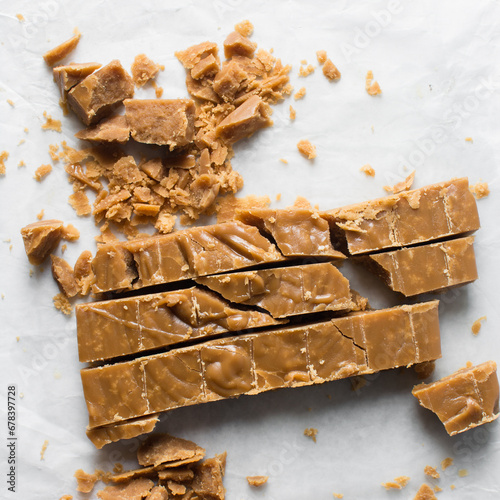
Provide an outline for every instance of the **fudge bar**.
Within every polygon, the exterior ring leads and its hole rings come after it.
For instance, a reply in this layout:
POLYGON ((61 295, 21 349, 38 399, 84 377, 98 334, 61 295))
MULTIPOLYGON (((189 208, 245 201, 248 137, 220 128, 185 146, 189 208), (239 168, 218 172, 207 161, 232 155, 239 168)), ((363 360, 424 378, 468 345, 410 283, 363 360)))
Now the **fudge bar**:
POLYGON ((83 369, 81 373, 84 393, 88 408, 90 429, 101 426, 172 409, 246 394, 251 395, 277 388, 309 385, 437 359, 441 356, 438 314, 438 300, 375 311, 365 311, 327 321, 221 339, 115 364, 83 369))
POLYGON ((407 297, 423 293, 438 291, 472 282, 478 278, 473 243, 475 237, 469 236, 441 242, 363 256, 356 258, 370 270, 382 278, 391 289, 401 293, 407 297))
POLYGON ((469 365, 448 376, 429 384, 420 384, 414 387, 412 393, 419 401, 420 405, 436 413, 449 435, 454 435, 494 420, 499 416, 499 385, 496 370, 496 363, 492 360, 476 366, 469 365))
POLYGON ((474 231, 479 228, 479 218, 475 198, 470 192, 467 177, 440 183, 382 198, 323 212, 322 216, 331 223, 335 238, 354 255, 438 240, 474 231))

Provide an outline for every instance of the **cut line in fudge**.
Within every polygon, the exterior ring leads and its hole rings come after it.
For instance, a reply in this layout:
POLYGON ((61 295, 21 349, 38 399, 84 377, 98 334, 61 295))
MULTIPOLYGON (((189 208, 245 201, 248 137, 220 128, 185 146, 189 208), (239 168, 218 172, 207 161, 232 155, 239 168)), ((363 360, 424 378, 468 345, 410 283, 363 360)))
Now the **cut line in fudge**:
POLYGON ((410 305, 405 305, 389 309, 359 312, 322 322, 220 339, 126 362, 81 370, 83 388, 89 414, 89 429, 173 409, 247 394, 251 395, 278 388, 306 386, 343 378, 434 360, 441 356, 438 314, 438 301, 410 305))

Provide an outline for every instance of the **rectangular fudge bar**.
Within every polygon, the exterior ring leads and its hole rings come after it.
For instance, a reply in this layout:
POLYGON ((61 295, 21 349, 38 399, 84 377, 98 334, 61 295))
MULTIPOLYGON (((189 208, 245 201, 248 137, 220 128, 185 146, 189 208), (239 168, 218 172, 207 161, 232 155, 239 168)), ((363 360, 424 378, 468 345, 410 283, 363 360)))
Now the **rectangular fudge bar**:
POLYGON ((226 223, 188 229, 169 234, 128 242, 104 245, 98 248, 92 266, 96 278, 93 288, 94 293, 143 287, 177 281, 249 267, 259 264, 273 262, 280 262, 286 259, 269 240, 262 236, 256 228, 235 221, 226 223))
POLYGON ((80 362, 91 362, 113 358, 168 346, 195 338, 208 337, 224 333, 279 324, 269 314, 235 307, 212 292, 193 287, 187 289, 91 303, 79 304, 75 306, 79 356, 80 362))
POLYGON ((282 318, 295 315, 318 312, 328 310, 352 310, 356 308, 351 297, 349 282, 333 264, 327 262, 272 269, 249 271, 243 271, 198 278, 196 281, 221 295, 230 302, 252 306, 257 306, 267 311, 275 318, 282 318))
POLYGON ((367 268, 382 278, 391 289, 401 293, 407 297, 423 293, 438 291, 455 286, 470 283, 478 278, 473 244, 474 236, 468 236, 447 241, 364 256, 358 258, 367 268))
POLYGON ((419 401, 420 405, 436 413, 449 435, 454 435, 494 420, 499 416, 499 384, 496 371, 497 367, 495 361, 489 361, 476 366, 469 365, 448 376, 429 384, 420 384, 414 387, 412 393, 419 401))
POLYGON ((322 216, 332 224, 332 230, 339 242, 344 242, 351 254, 360 254, 437 240, 474 231, 480 226, 475 198, 470 191, 467 177, 440 183, 378 199, 323 212, 322 216))
POLYGON ((328 321, 220 339, 131 361, 81 370, 84 395, 87 403, 90 429, 105 425, 172 409, 246 394, 250 395, 278 388, 310 385, 362 374, 434 360, 441 356, 438 314, 438 300, 376 311, 364 311, 328 321))

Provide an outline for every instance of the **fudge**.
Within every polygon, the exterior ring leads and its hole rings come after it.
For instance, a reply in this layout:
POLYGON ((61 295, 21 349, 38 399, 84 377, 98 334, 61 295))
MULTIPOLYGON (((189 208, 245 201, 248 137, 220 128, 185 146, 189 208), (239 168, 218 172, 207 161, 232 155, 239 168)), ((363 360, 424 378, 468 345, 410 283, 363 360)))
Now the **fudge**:
POLYGON ((55 255, 51 255, 51 259, 52 263, 51 267, 53 276, 62 292, 68 297, 73 297, 79 293, 79 289, 74 274, 73 268, 69 265, 67 261, 62 258, 55 255))
POLYGON ((333 311, 352 310, 355 306, 351 298, 349 282, 332 263, 316 263, 312 264, 271 269, 236 272, 199 278, 196 281, 221 295, 230 302, 252 306, 256 306, 270 313, 272 317, 277 318, 329 310, 333 311))
POLYGON ((248 39, 247 37, 242 35, 236 31, 234 31, 228 35, 224 43, 224 52, 226 59, 230 59, 234 56, 243 56, 248 58, 252 58, 257 47, 257 44, 248 39))
POLYGON ((433 383, 427 384, 423 383, 414 387, 412 393, 419 401, 420 405, 436 413, 450 436, 454 435, 494 420, 499 416, 499 385, 496 370, 496 363, 492 360, 476 366, 470 365, 433 383))
POLYGON ((217 58, 218 50, 217 44, 212 42, 207 41, 193 46, 186 49, 182 51, 175 52, 175 55, 185 68, 190 70, 203 59, 211 55, 215 58, 217 58))
POLYGON ((126 118, 129 126, 132 138, 136 141, 141 143, 161 145, 168 145, 170 150, 190 144, 194 138, 194 126, 195 110, 194 101, 187 99, 128 99, 124 101, 126 118))
POLYGON ((181 407, 249 394, 255 394, 278 388, 312 385, 356 375, 360 375, 437 359, 441 356, 438 315, 438 300, 375 311, 364 311, 326 321, 263 331, 256 333, 224 338, 115 364, 83 369, 81 373, 83 388, 89 414, 89 429, 181 407))
POLYGON ((146 84, 150 80, 155 78, 159 71, 164 69, 164 66, 155 63, 144 54, 138 54, 135 58, 131 68, 132 78, 134 82, 137 87, 141 87, 146 84))
POLYGON ((256 311, 240 308, 222 299, 212 292, 193 287, 187 289, 91 303, 77 304, 75 308, 76 315, 79 358, 81 362, 93 362, 165 347, 193 339, 205 338, 229 332, 234 332, 252 328, 275 325, 280 323, 264 312, 256 311))
POLYGON ((408 297, 422 293, 441 291, 448 288, 472 282, 478 278, 473 243, 474 237, 470 236, 442 242, 413 247, 409 247, 398 250, 363 256, 355 258, 370 270, 382 278, 392 290, 399 292, 408 297))
POLYGON ((139 464, 143 466, 155 466, 160 464, 199 457, 198 460, 205 456, 205 450, 197 445, 193 442, 166 434, 156 434, 148 437, 141 445, 138 450, 137 455, 139 464))
POLYGON ((92 62, 90 63, 73 63, 68 65, 58 66, 53 68, 53 78, 59 89, 62 101, 66 102, 68 92, 75 86, 88 76, 101 67, 101 64, 92 62))
POLYGON ((42 264, 46 257, 54 251, 62 238, 63 230, 63 221, 50 219, 29 224, 21 229, 21 233, 25 248, 26 253, 31 264, 36 265, 42 264))
POLYGON ((129 140, 130 130, 126 117, 121 115, 119 115, 104 119, 96 125, 90 128, 84 129, 75 134, 76 138, 93 142, 111 142, 124 143, 129 140))
POLYGON ((125 100, 132 97, 134 93, 134 84, 131 77, 124 69, 118 60, 113 60, 108 64, 85 78, 68 92, 67 99, 70 106, 85 125, 92 125, 105 116, 111 113, 114 108, 125 100))
POLYGON ((393 195, 378 199, 323 212, 322 216, 331 223, 335 239, 346 247, 352 255, 428 242, 475 231, 479 228, 479 219, 476 202, 469 190, 467 178, 460 178, 393 195))
POLYGON ((76 47, 81 37, 81 33, 76 29, 74 36, 62 43, 56 47, 46 52, 43 57, 48 66, 52 66, 59 62, 71 53, 76 47))

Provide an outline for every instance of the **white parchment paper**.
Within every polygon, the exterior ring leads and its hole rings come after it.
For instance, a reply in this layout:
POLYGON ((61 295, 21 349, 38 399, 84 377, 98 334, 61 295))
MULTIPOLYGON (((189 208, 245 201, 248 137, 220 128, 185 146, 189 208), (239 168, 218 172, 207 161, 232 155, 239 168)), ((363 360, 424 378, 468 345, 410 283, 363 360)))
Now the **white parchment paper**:
MULTIPOLYGON (((42 0, 38 2, 0 0, 0 150, 9 151, 6 176, 0 178, 0 447, 0 498, 58 499, 65 493, 81 499, 96 497, 76 493, 74 470, 111 469, 116 461, 132 467, 138 439, 95 450, 85 435, 87 413, 80 384, 74 316, 66 317, 53 308, 52 297, 58 292, 48 265, 35 269, 27 262, 19 230, 44 209, 46 218, 59 218, 81 230, 80 241, 69 244, 64 256, 72 265, 83 249, 95 249, 96 229, 91 218, 78 218, 66 201, 72 190, 60 162, 40 184, 32 178, 36 167, 51 162, 47 148, 64 140, 77 147, 73 134, 82 127, 75 117, 63 117, 51 72, 41 57, 45 51, 70 37, 75 26, 84 34, 70 60, 107 62, 118 57, 127 69, 140 52, 166 66, 157 79, 167 98, 185 97, 184 72, 173 52, 208 39, 221 44, 236 22, 249 18, 256 28, 252 40, 293 66, 291 79, 296 90, 305 86, 307 93, 303 100, 288 99, 274 108, 274 126, 237 145, 233 165, 245 178, 243 194, 270 195, 276 208, 291 204, 299 194, 324 209, 385 195, 382 186, 400 181, 416 168, 415 188, 461 175, 489 182, 491 196, 478 202, 482 226, 475 239, 479 281, 441 296, 440 312, 443 358, 437 362, 434 380, 470 362, 500 361, 499 323, 499 214, 500 9, 497 1, 314 1, 122 1, 42 0), (16 493, 7 490, 7 385, 16 385, 16 493), (324 48, 343 74, 339 83, 327 82, 317 64, 315 52, 324 48), (308 138, 317 148, 317 158, 311 162, 298 155, 296 142, 308 138), (384 93, 370 98, 364 90, 366 71, 372 70, 384 93), (41 130, 44 110, 63 123, 63 133, 41 130), (307 78, 297 76, 301 59, 317 67, 307 78), (488 316, 477 336, 471 334, 471 324, 481 316, 488 316), (368 162, 377 172, 373 179, 359 171, 368 162), (297 110, 297 120, 289 120, 289 104, 297 110), (42 461, 40 453, 46 439, 48 444, 42 461)), ((499 499, 500 434, 498 422, 450 438, 435 415, 419 406, 409 391, 417 381, 411 369, 373 375, 359 391, 352 391, 349 380, 176 410, 164 416, 158 429, 193 440, 206 448, 209 455, 227 450, 226 496, 230 499, 327 499, 340 492, 347 499, 412 498, 423 481, 443 488, 438 499, 499 499), (436 466, 447 456, 455 460, 436 482, 424 476, 424 465, 436 466), (402 475, 412 478, 404 491, 386 491, 380 484, 402 475), (246 475, 270 475, 268 484, 258 490, 248 487, 246 475), (302 434, 306 427, 318 428, 317 444, 302 434)), ((348 265, 343 268, 353 284, 377 308, 400 301, 376 279, 348 265)), ((147 87, 138 96, 153 96, 153 88, 147 87)))

